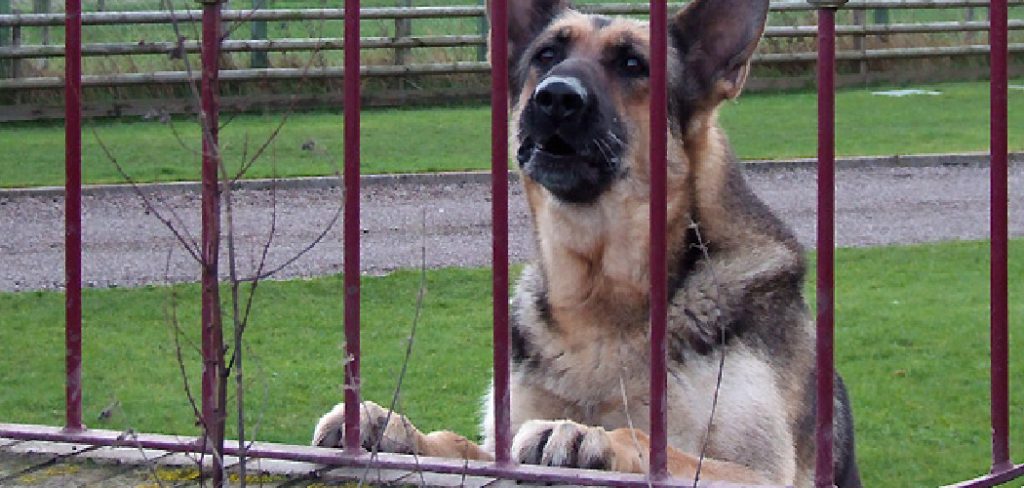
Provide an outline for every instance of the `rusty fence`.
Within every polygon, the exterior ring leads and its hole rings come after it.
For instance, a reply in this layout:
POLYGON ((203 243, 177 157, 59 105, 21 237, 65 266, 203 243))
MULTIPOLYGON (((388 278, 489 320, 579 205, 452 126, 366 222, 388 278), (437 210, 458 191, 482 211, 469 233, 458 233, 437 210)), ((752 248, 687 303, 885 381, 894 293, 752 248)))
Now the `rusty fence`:
MULTIPOLYGON (((666 463, 666 311, 664 306, 651 306, 651 450, 649 475, 628 474, 519 465, 510 460, 508 276, 508 83, 507 62, 494 63, 492 78, 493 135, 492 158, 494 389, 496 447, 495 462, 470 462, 386 454, 371 455, 360 448, 359 420, 360 297, 359 244, 360 76, 345 79, 345 134, 344 331, 346 342, 345 381, 346 433, 344 450, 256 443, 249 447, 227 442, 223 454, 310 462, 331 466, 362 466, 483 476, 528 481, 610 486, 690 486, 692 481, 669 478, 666 463)), ((210 452, 204 440, 183 441, 177 436, 144 434, 128 440, 118 432, 85 429, 82 423, 81 180, 81 0, 66 0, 66 258, 66 424, 60 427, 0 423, 0 438, 71 442, 102 446, 142 447, 179 452, 210 452)), ((991 0, 991 363, 992 468, 988 474, 952 485, 964 487, 991 487, 1024 475, 1024 465, 1012 463, 1009 446, 1007 255, 1007 0, 991 0)), ((834 155, 835 15, 843 0, 813 0, 818 12, 819 145, 817 326, 818 398, 833 397, 834 227, 834 155)), ((217 296, 217 242, 220 224, 217 172, 218 59, 221 12, 217 0, 205 0, 203 11, 203 62, 201 96, 205 127, 203 145, 203 406, 204 424, 223 433, 223 417, 215 413, 216 348, 221 334, 218 318, 212 312, 217 296)), ((666 111, 667 1, 652 0, 651 127, 651 303, 666 304, 666 111)), ((832 442, 832 401, 818 402, 817 421, 816 487, 834 486, 832 442)), ((507 58, 507 0, 493 0, 492 58, 507 58)), ((345 18, 346 69, 359 73, 359 15, 345 18)), ((344 1, 348 12, 359 12, 359 0, 344 1)))

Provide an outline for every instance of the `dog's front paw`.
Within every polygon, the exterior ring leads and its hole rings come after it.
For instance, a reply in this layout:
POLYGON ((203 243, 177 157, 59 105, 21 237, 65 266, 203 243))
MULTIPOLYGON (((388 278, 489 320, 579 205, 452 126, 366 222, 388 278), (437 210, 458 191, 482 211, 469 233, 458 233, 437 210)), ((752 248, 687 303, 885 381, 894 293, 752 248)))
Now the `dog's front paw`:
MULTIPOLYGON (((406 454, 416 453, 421 434, 405 417, 382 407, 373 402, 363 401, 360 407, 360 446, 369 451, 373 451, 406 454)), ((339 403, 319 420, 315 428, 312 441, 313 445, 323 447, 344 447, 344 422, 345 403, 339 403)))
POLYGON ((541 421, 535 420, 526 423, 521 427, 514 438, 511 452, 512 458, 520 463, 559 467, 606 470, 615 469, 615 456, 608 433, 603 428, 585 426, 568 420, 558 421, 541 421))

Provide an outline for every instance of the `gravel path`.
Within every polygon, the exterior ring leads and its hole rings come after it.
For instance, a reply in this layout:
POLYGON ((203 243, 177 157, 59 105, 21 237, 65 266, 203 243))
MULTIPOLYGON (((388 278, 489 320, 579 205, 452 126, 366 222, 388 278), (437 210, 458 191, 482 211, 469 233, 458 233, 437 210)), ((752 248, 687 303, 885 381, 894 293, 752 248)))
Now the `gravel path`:
MULTIPOLYGON (((843 169, 837 173, 837 238, 839 246, 862 246, 985 238, 988 231, 988 168, 975 167, 937 167, 843 169)), ((426 243, 428 267, 487 266, 490 261, 490 203, 488 186, 476 181, 445 184, 406 182, 368 187, 363 196, 363 271, 368 274, 382 274, 397 268, 419 267, 421 244, 426 243)), ((154 216, 148 213, 137 196, 122 191, 84 197, 84 279, 88 287, 132 286, 198 280, 199 267, 174 237, 154 216)), ((235 192, 235 216, 241 274, 252 273, 269 232, 273 205, 276 199, 277 227, 267 258, 269 269, 279 266, 311 243, 327 227, 339 210, 340 191, 326 188, 289 188, 276 191, 244 190, 235 192)), ((63 203, 60 197, 0 195, 0 291, 60 288, 63 278, 63 203)), ((804 245, 814 245, 816 178, 812 169, 748 169, 747 177, 757 193, 795 229, 804 245)), ((340 220, 312 250, 277 274, 275 278, 306 277, 339 272, 342 262, 340 220)), ((198 239, 199 227, 198 194, 192 191, 170 190, 151 193, 159 209, 174 209, 179 226, 198 239)), ((510 209, 510 252, 514 261, 525 261, 531 253, 529 222, 519 186, 512 186, 510 209)), ((1024 236, 1024 195, 1019 190, 1024 182, 1024 164, 1011 165, 1011 235, 1024 236)))

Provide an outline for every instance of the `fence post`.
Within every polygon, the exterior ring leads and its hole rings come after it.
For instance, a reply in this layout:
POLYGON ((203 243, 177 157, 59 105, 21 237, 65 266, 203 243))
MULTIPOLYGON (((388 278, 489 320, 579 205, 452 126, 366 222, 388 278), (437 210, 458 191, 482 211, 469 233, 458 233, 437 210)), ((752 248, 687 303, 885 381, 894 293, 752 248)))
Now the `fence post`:
POLYGON ((491 204, 492 228, 492 319, 494 396, 493 400, 495 441, 495 461, 500 467, 511 464, 510 447, 512 438, 510 428, 510 348, 508 266, 508 124, 509 94, 508 49, 508 0, 493 0, 490 5, 490 38, 493 51, 491 78, 491 177, 492 193, 491 204))
MULTIPOLYGON (((51 12, 51 0, 34 0, 33 7, 34 14, 46 14, 51 12)), ((41 28, 42 40, 42 45, 50 45, 50 26, 44 26, 41 28)), ((49 59, 44 57, 39 64, 41 69, 46 69, 49 65, 49 59)))
MULTIPOLYGON (((33 0, 33 12, 37 14, 46 14, 51 12, 51 0, 33 0)), ((41 26, 42 40, 42 45, 50 45, 50 26, 41 26)))
POLYGON ((649 151, 650 169, 649 233, 650 245, 649 253, 650 303, 649 317, 650 325, 650 401, 649 410, 650 424, 649 470, 651 479, 658 480, 668 477, 667 458, 667 309, 668 301, 667 282, 667 137, 666 133, 667 109, 668 18, 667 13, 667 1, 651 0, 650 27, 650 96, 651 100, 649 113, 650 133, 649 151))
POLYGON ((202 143, 202 303, 201 313, 203 369, 202 374, 202 421, 204 429, 203 448, 212 453, 213 471, 213 486, 220 488, 224 481, 224 463, 223 459, 226 394, 224 386, 224 349, 219 287, 220 191, 218 174, 220 158, 218 141, 219 125, 219 58, 221 31, 221 0, 200 0, 202 7, 201 137, 202 143))
POLYGON ((1007 283, 1008 275, 1008 76, 1008 0, 990 0, 990 47, 991 91, 990 95, 991 201, 990 230, 991 234, 990 283, 990 373, 992 440, 992 474, 1013 468, 1013 464, 1010 452, 1010 425, 1008 301, 1007 283))
MULTIPOLYGON (((16 25, 11 28, 11 46, 15 48, 20 47, 21 43, 21 25, 16 25)), ((14 59, 11 65, 10 77, 16 79, 22 77, 21 69, 23 61, 20 59, 14 59)), ((14 9, 12 13, 16 15, 21 13, 18 9, 14 9)))
MULTIPOLYGON (((859 63, 859 73, 863 84, 867 86, 868 80, 868 72, 869 68, 866 56, 867 45, 866 40, 866 35, 862 33, 854 37, 854 50, 860 53, 861 59, 859 63)), ((862 31, 866 31, 866 12, 860 9, 852 10, 853 22, 862 31)))
MULTIPOLYGON (((0 59, 0 79, 9 78, 11 70, 12 60, 8 59, 0 59)), ((0 48, 10 44, 10 39, 11 35, 10 28, 6 27, 0 27, 0 48)), ((11 14, 11 0, 0 0, 0 14, 11 14)))
POLYGON ((834 414, 834 299, 835 167, 835 72, 836 42, 835 19, 837 10, 845 4, 847 0, 807 0, 818 9, 818 60, 817 64, 818 106, 818 175, 817 264, 816 381, 816 450, 815 487, 820 488, 834 488, 834 434, 833 430, 834 414))
MULTIPOLYGON (((965 21, 970 22, 974 21, 976 17, 976 12, 974 7, 967 7, 965 14, 965 21)), ((965 34, 965 44, 973 44, 975 37, 975 32, 969 29, 965 34)))
POLYGON ((361 105, 360 0, 345 0, 344 33, 344 171, 343 175, 344 193, 343 239, 344 243, 343 276, 344 284, 345 374, 344 390, 345 418, 344 447, 350 454, 361 453, 360 432, 360 404, 361 400, 360 377, 360 310, 361 290, 360 257, 361 240, 360 211, 361 105))
MULTIPOLYGON (((400 39, 412 35, 411 20, 406 18, 395 18, 395 39, 400 39)), ((404 66, 407 62, 410 49, 405 47, 396 47, 394 50, 394 65, 399 66, 404 66)), ((397 7, 412 7, 412 0, 397 0, 397 7)), ((406 79, 402 77, 397 80, 396 86, 400 89, 406 88, 406 79)))
POLYGON ((76 431, 83 429, 82 418, 82 289, 82 247, 81 162, 82 158, 81 103, 81 33, 82 29, 81 0, 66 0, 65 15, 65 80, 64 93, 65 115, 65 310, 65 325, 66 409, 65 430, 76 431))
MULTIPOLYGON (((486 37, 489 31, 489 23, 486 15, 479 17, 478 30, 479 34, 483 37, 486 37)), ((487 58, 487 43, 477 46, 477 62, 485 62, 487 58)), ((485 6, 487 0, 478 0, 478 5, 485 6)))
MULTIPOLYGON (((251 21, 251 39, 256 40, 264 40, 268 38, 268 26, 267 21, 262 20, 251 21)), ((250 63, 251 68, 258 68, 260 69, 269 67, 268 51, 255 50, 251 52, 250 63)), ((252 10, 258 10, 266 9, 268 0, 252 0, 252 10)))

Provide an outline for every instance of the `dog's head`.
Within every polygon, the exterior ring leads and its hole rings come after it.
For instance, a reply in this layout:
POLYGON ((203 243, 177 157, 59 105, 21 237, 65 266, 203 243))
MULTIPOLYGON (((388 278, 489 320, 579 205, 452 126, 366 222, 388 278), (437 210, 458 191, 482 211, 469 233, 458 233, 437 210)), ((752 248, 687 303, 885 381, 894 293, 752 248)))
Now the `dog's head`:
MULTIPOLYGON (((515 155, 528 183, 537 183, 562 203, 592 204, 621 180, 647 181, 650 95, 649 86, 649 37, 647 24, 634 20, 582 14, 572 10, 568 0, 510 0, 509 25, 510 87, 514 108, 512 116, 515 155)), ((681 142, 708 125, 719 102, 739 95, 749 68, 749 60, 763 32, 769 0, 695 0, 669 20, 669 123, 672 139, 681 142)), ((680 157, 672 163, 683 164, 680 157)))

